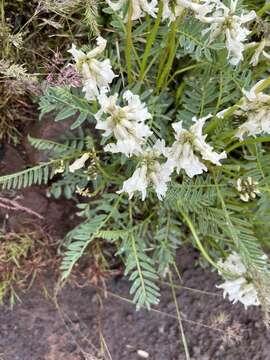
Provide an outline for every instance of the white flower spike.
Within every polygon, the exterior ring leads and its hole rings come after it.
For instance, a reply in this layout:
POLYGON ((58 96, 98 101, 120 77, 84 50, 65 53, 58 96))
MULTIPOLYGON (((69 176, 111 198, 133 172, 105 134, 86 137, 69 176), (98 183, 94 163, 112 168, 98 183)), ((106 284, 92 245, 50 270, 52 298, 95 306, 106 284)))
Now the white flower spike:
POLYGON ((217 263, 223 270, 231 275, 235 279, 228 279, 222 284, 216 287, 224 290, 223 291, 224 299, 228 295, 230 301, 234 302, 232 303, 241 302, 244 306, 246 310, 248 306, 254 305, 256 306, 260 305, 257 291, 253 283, 247 280, 247 270, 240 257, 237 253, 234 252, 228 256, 228 257, 224 262, 221 260, 217 263))
MULTIPOLYGON (((158 1, 156 0, 131 0, 132 6, 132 14, 131 18, 132 20, 136 20, 140 18, 145 16, 145 12, 146 13, 153 17, 156 17, 158 1)), ((128 3, 128 0, 120 0, 114 1, 110 0, 106 0, 106 1, 111 8, 115 11, 119 11, 124 6, 128 3)))
POLYGON ((177 173, 182 169, 186 172, 188 176, 192 178, 193 176, 204 173, 202 171, 207 171, 207 167, 201 160, 201 159, 209 161, 216 165, 221 165, 220 160, 226 158, 226 152, 219 154, 213 151, 213 149, 205 140, 207 136, 202 134, 202 129, 207 119, 211 117, 211 115, 209 115, 200 119, 193 117, 195 124, 191 126, 189 130, 183 129, 181 121, 172 125, 175 132, 175 141, 171 148, 166 148, 166 155, 168 159, 168 164, 170 164, 172 168, 176 168, 177 173))
POLYGON ((83 92, 84 90, 86 99, 90 100, 94 100, 99 94, 102 89, 109 90, 109 85, 113 80, 116 76, 112 70, 111 64, 109 58, 102 61, 97 60, 96 57, 104 52, 106 45, 107 41, 101 37, 97 37, 97 47, 93 49, 86 54, 82 51, 77 49, 73 43, 72 48, 68 51, 72 54, 75 61, 77 69, 82 75, 84 83, 83 92))
POLYGON ((260 86, 263 80, 254 85, 250 91, 243 90, 245 97, 243 98, 239 107, 234 113, 235 115, 247 118, 247 121, 240 126, 237 131, 235 136, 241 140, 243 140, 244 135, 257 137, 256 135, 264 133, 270 133, 270 95, 265 94, 262 92, 258 91, 258 87, 260 86))
POLYGON ((126 106, 122 107, 117 104, 117 94, 108 97, 105 93, 101 93, 98 99, 101 108, 95 116, 97 121, 96 129, 105 131, 103 135, 108 136, 112 135, 116 138, 116 143, 111 143, 105 146, 105 151, 109 151, 113 153, 117 153, 119 152, 129 156, 140 153, 141 151, 141 147, 146 141, 148 137, 152 135, 150 128, 145 123, 146 120, 151 118, 151 114, 148 111, 144 103, 141 102, 139 96, 134 94, 130 91, 126 91, 123 95, 123 99, 127 102, 126 106))
POLYGON ((165 144, 164 140, 158 140, 155 145, 151 148, 149 147, 141 153, 141 165, 137 168, 133 174, 128 180, 124 181, 122 189, 117 193, 127 192, 130 200, 136 191, 141 192, 142 200, 144 201, 146 197, 147 193, 147 188, 152 185, 154 188, 159 200, 162 200, 166 193, 167 189, 167 184, 170 180, 172 170, 166 163, 160 164, 159 159, 165 152, 165 144))
POLYGON ((242 13, 240 16, 236 15, 236 9, 238 0, 231 0, 230 7, 228 7, 221 2, 222 1, 217 0, 215 8, 213 12, 208 16, 197 14, 196 17, 201 21, 205 23, 210 24, 210 26, 205 32, 205 33, 210 31, 210 41, 212 41, 218 36, 224 33, 226 38, 226 45, 228 52, 228 57, 230 65, 238 65, 243 59, 243 53, 245 49, 245 45, 244 44, 250 32, 245 26, 245 24, 255 19, 256 17, 256 11, 251 11, 246 14, 242 13))

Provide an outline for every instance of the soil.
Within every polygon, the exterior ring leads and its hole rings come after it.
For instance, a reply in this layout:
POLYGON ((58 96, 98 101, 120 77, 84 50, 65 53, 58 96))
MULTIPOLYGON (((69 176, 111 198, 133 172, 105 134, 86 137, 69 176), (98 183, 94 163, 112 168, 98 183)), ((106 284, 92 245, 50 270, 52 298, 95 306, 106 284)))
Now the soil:
MULTIPOLYGON (((30 289, 20 293, 21 300, 11 309, 8 303, 0 307, 0 360, 138 360, 146 358, 153 360, 182 360, 186 359, 177 317, 175 304, 170 286, 162 284, 161 304, 151 311, 145 310, 136 311, 134 306, 128 300, 129 282, 119 275, 106 280, 105 284, 95 285, 89 281, 87 271, 83 278, 75 277, 59 291, 57 297, 53 296, 57 273, 48 265, 39 275, 30 289)), ((270 360, 270 333, 264 325, 260 309, 251 308, 246 311, 241 305, 233 305, 222 298, 221 293, 216 287, 220 280, 217 274, 197 266, 198 253, 189 247, 179 250, 177 262, 182 279, 175 277, 174 284, 178 285, 175 291, 191 360, 270 360)), ((47 197, 44 189, 35 187, 14 195, 16 200, 22 205, 39 213, 44 219, 34 219, 24 212, 0 210, 0 216, 10 230, 20 232, 27 226, 40 222, 41 229, 47 229, 53 242, 57 243, 76 221, 74 203, 63 199, 55 200, 47 197)), ((34 158, 27 147, 19 151, 8 144, 4 149, 0 170, 2 174, 19 170, 34 158)))
MULTIPOLYGON (((103 292, 90 285, 83 288, 70 284, 65 286, 58 296, 57 304, 45 296, 52 288, 54 280, 51 274, 46 275, 41 284, 37 282, 22 298, 22 303, 15 306, 12 311, 8 306, 2 306, 0 314, 0 359, 5 360, 75 360, 88 359, 139 360, 138 350, 149 354, 148 358, 155 360, 184 360, 185 356, 176 316, 175 304, 169 286, 163 286, 161 304, 153 311, 142 310, 137 312, 133 305, 122 298, 128 298, 129 284, 124 278, 107 280, 107 297, 103 292)), ((241 305, 232 305, 222 298, 214 286, 219 282, 217 275, 193 265, 197 254, 189 249, 184 249, 179 254, 180 262, 179 266, 182 276, 181 285, 212 292, 212 294, 204 294, 184 289, 176 289, 176 294, 181 313, 191 359, 195 360, 270 360, 270 334, 263 324, 259 309, 250 309, 246 312, 241 305), (214 327, 225 330, 219 332, 214 327), (226 323, 221 325, 227 319, 226 323)))

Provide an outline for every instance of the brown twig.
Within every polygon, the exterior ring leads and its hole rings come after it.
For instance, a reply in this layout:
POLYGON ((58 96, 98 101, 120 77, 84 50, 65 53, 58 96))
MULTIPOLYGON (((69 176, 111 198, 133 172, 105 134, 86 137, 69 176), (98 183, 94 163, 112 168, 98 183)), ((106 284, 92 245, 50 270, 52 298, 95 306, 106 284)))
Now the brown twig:
POLYGON ((17 202, 18 201, 8 199, 6 198, 0 197, 0 207, 10 210, 17 211, 23 211, 40 219, 44 219, 44 217, 38 213, 33 210, 22 205, 17 202))

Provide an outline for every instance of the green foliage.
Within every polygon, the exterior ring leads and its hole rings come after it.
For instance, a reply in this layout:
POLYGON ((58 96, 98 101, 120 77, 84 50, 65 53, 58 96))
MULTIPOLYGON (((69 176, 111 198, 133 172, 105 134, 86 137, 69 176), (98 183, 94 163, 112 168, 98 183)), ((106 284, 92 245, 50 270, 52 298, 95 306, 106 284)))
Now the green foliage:
POLYGON ((7 175, 0 177, 0 184, 3 189, 19 189, 35 185, 47 184, 52 177, 53 173, 50 168, 50 165, 53 165, 54 162, 48 162, 36 166, 11 175, 7 175))
POLYGON ((92 108, 90 103, 85 99, 84 99, 76 89, 72 90, 68 88, 54 87, 50 87, 45 93, 40 102, 40 118, 47 113, 53 112, 57 113, 54 121, 61 121, 76 115, 77 116, 73 123, 70 127, 72 131, 73 130, 79 127, 92 116, 92 108))
POLYGON ((137 308, 144 306, 149 308, 153 305, 158 304, 160 295, 158 286, 154 283, 158 278, 156 271, 154 262, 151 257, 147 256, 145 249, 142 249, 141 246, 140 239, 136 239, 136 237, 132 234, 128 240, 125 245, 125 251, 127 255, 125 275, 129 275, 129 280, 133 282, 130 291, 131 295, 133 295, 133 301, 137 304, 137 308))
MULTIPOLYGON (((265 65, 259 63, 255 71, 249 62, 255 50, 249 49, 242 62, 235 68, 228 63, 228 52, 223 32, 212 38, 207 25, 194 18, 191 11, 186 10, 174 21, 169 24, 162 21, 162 11, 154 19, 147 15, 143 21, 131 21, 131 8, 126 7, 124 12, 127 18, 103 4, 100 30, 108 42, 103 58, 109 58, 118 77, 112 82, 109 95, 118 94, 120 99, 127 89, 140 96, 141 101, 145 103, 152 117, 148 122, 153 134, 146 142, 151 147, 157 139, 165 139, 167 147, 175 140, 171 124, 181 120, 186 130, 193 122, 193 118, 213 114, 203 130, 208 142, 217 152, 228 151, 228 156, 219 167, 196 152, 195 153, 208 169, 208 174, 201 174, 191 179, 182 171, 178 174, 174 173, 164 200, 157 201, 153 187, 149 186, 146 200, 142 202, 136 193, 133 198, 128 200, 125 194, 119 195, 123 182, 131 176, 141 160, 138 156, 129 157, 104 151, 103 147, 109 140, 95 129, 95 115, 101 107, 97 100, 89 101, 85 99, 83 90, 70 87, 48 87, 39 102, 40 122, 46 113, 53 113, 56 121, 69 121, 69 129, 58 142, 29 137, 30 144, 39 151, 45 151, 49 161, 16 174, 0 177, 0 184, 6 189, 17 189, 35 184, 50 184, 50 192, 56 197, 74 198, 79 192, 78 207, 82 222, 69 233, 61 247, 63 257, 61 267, 63 280, 67 279, 83 255, 90 255, 95 245, 103 244, 105 240, 111 244, 125 265, 125 272, 132 284, 130 292, 138 308, 144 306, 149 307, 158 303, 160 296, 157 280, 165 276, 175 263, 176 250, 184 243, 190 242, 198 249, 209 263, 216 268, 219 259, 234 251, 238 252, 248 271, 249 279, 256 287, 265 310, 269 312, 269 263, 264 254, 269 250, 268 230, 270 230, 270 174, 269 137, 259 137, 241 141, 235 137, 235 130, 245 120, 229 111, 222 119, 216 116, 221 110, 238 106, 243 96, 243 90, 249 90, 254 83, 265 77, 265 65), (236 186, 238 180, 249 177, 257 180, 260 196, 242 202, 236 186), (86 153, 90 156, 83 166, 71 174, 69 164, 86 153)), ((84 4, 79 1, 89 24, 95 23, 92 30, 99 33, 96 23, 98 7, 90 1, 84 4)), ((247 2, 238 3, 238 14, 244 6, 252 6, 247 2)), ((257 35, 256 24, 250 24, 253 30, 257 35)), ((85 46, 84 50, 89 51, 93 46, 85 46)), ((268 25, 263 21, 262 27, 268 25)))
POLYGON ((106 215, 99 215, 94 218, 83 223, 77 227, 68 234, 68 239, 72 240, 68 245, 60 267, 62 271, 62 280, 66 279, 70 274, 74 266, 83 254, 88 245, 95 239, 98 232, 106 223, 106 215))

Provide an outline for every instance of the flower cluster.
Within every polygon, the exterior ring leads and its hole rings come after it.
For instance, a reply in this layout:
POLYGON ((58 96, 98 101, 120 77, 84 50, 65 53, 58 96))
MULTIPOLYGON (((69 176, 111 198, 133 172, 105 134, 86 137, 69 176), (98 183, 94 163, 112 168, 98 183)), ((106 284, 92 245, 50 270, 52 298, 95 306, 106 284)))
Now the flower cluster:
POLYGON ((69 51, 73 55, 74 61, 75 59, 77 69, 81 74, 83 78, 83 90, 85 94, 86 99, 90 100, 94 100, 100 93, 103 89, 109 90, 109 85, 116 76, 112 70, 111 64, 109 59, 107 59, 100 61, 95 58, 105 51, 107 41, 101 37, 97 37, 97 47, 85 54, 83 51, 77 49, 74 43, 69 51))
MULTIPOLYGON (((132 11, 131 20, 136 20, 144 16, 145 14, 146 13, 153 17, 156 17, 158 1, 156 0, 149 0, 151 1, 145 0, 133 0, 131 1, 132 11)), ((117 11, 121 10, 123 6, 125 6, 128 2, 128 0, 120 0, 116 1, 106 0, 106 1, 111 8, 115 11, 117 11)))
POLYGON ((258 184, 259 183, 250 177, 247 177, 247 179, 243 179, 239 178, 237 181, 237 185, 236 187, 240 195, 240 199, 245 202, 247 202, 251 200, 254 200, 259 193, 260 195, 260 191, 257 186, 258 184))
MULTIPOLYGON (((141 192, 143 201, 146 196, 148 187, 153 187, 159 199, 163 198, 167 190, 167 185, 174 170, 178 173, 183 169, 190 178, 208 170, 204 161, 208 161, 216 165, 221 165, 220 160, 226 158, 226 153, 217 154, 210 145, 206 143, 206 136, 202 131, 206 120, 212 116, 211 114, 201 119, 193 118, 194 123, 189 130, 182 128, 182 121, 172 124, 175 140, 171 147, 166 147, 164 140, 157 140, 154 146, 148 146, 147 141, 153 134, 147 122, 152 117, 145 104, 140 100, 139 96, 134 94, 129 90, 124 92, 122 96, 125 106, 121 106, 121 101, 118 94, 108 96, 109 86, 115 76, 112 70, 109 59, 98 61, 95 57, 105 50, 106 42, 102 37, 97 38, 98 46, 86 54, 73 45, 70 51, 75 59, 77 68, 83 77, 85 97, 92 100, 96 99, 100 107, 99 111, 95 114, 96 122, 96 129, 104 131, 103 136, 110 141, 103 150, 113 153, 121 153, 128 157, 136 156, 138 165, 133 175, 123 183, 123 187, 119 192, 128 192, 130 199, 136 191, 141 192)), ((82 168, 90 156, 86 152, 82 157, 74 161, 69 167, 69 172, 74 172, 82 168)))
MULTIPOLYGON (((226 41, 226 45, 228 52, 228 60, 231 65, 238 65, 243 59, 243 53, 246 47, 245 44, 250 31, 245 25, 256 18, 256 12, 254 11, 237 15, 237 8, 238 0, 231 0, 229 7, 219 0, 202 0, 198 1, 188 0, 175 0, 172 5, 170 0, 162 0, 163 11, 162 12, 162 20, 169 20, 169 22, 175 21, 176 18, 181 15, 184 9, 188 9, 193 11, 195 18, 206 24, 211 25, 203 32, 206 33, 210 32, 210 43, 220 35, 225 34, 226 41)), ((158 11, 158 0, 132 0, 131 4, 132 8, 132 14, 131 19, 136 20, 144 16, 146 13, 155 18, 158 11)), ((105 0, 114 11, 119 11, 127 4, 127 0, 119 0, 115 2, 110 0, 105 0)), ((267 53, 263 50, 265 46, 268 46, 269 42, 262 42, 258 47, 251 61, 254 65, 257 61, 258 56, 262 53, 267 57, 269 57, 267 53)))
POLYGON ((148 111, 144 103, 141 102, 139 96, 134 94, 130 91, 126 91, 123 95, 123 99, 127 102, 126 106, 122 107, 117 104, 118 94, 108 97, 105 92, 101 93, 98 99, 101 108, 95 116, 97 121, 96 129, 104 130, 104 136, 109 136, 113 135, 116 140, 116 143, 110 143, 105 147, 105 151, 109 151, 113 153, 123 153, 127 156, 140 153, 142 149, 142 145, 146 142, 147 138, 152 135, 150 128, 145 123, 146 120, 151 118, 151 114, 148 111), (105 116, 105 120, 101 119, 105 116))
POLYGON ((214 152, 212 148, 205 140, 207 136, 202 134, 202 130, 206 120, 211 117, 210 113, 209 115, 200 119, 193 117, 194 125, 191 126, 189 130, 183 129, 181 121, 172 125, 175 132, 175 141, 172 146, 172 147, 167 150, 168 163, 170 163, 173 169, 175 168, 178 174, 181 169, 184 169, 188 176, 192 178, 194 176, 203 173, 203 171, 207 171, 207 167, 201 160, 201 159, 209 161, 216 165, 221 165, 220 160, 226 158, 226 154, 224 151, 220 154, 214 152))
MULTIPOLYGON (((87 99, 92 100, 97 99, 100 109, 95 116, 97 121, 96 128, 103 131, 103 135, 106 139, 113 139, 103 149, 112 153, 121 153, 128 157, 137 156, 138 166, 131 178, 124 182, 122 191, 126 191, 131 198, 135 191, 140 191, 144 200, 146 196, 146 189, 152 185, 160 199, 165 195, 168 183, 174 170, 178 173, 183 169, 190 178, 207 170, 207 161, 215 165, 221 165, 221 160, 226 158, 226 152, 217 153, 206 141, 207 135, 202 134, 205 123, 212 115, 197 119, 193 117, 194 124, 188 129, 184 129, 181 122, 172 124, 175 140, 170 147, 166 147, 164 140, 157 141, 153 147, 148 146, 147 141, 153 134, 147 122, 151 119, 151 115, 146 106, 140 99, 138 95, 134 95, 131 91, 125 91, 122 96, 125 105, 121 106, 121 100, 118 94, 111 95, 107 94, 110 89, 110 84, 116 76, 113 71, 109 59, 100 61, 95 58, 105 51, 106 41, 102 37, 98 37, 97 42, 98 46, 86 54, 72 45, 71 52, 76 62, 76 66, 83 79, 83 90, 87 99), (163 158, 163 163, 158 162, 163 158)), ((236 116, 247 117, 247 121, 239 127, 235 136, 241 139, 245 133, 253 136, 265 132, 270 132, 270 113, 269 108, 270 96, 259 91, 261 82, 259 82, 249 91, 242 90, 245 96, 240 102, 235 112, 236 116)), ((179 0, 179 5, 189 7, 203 20, 210 19, 206 14, 211 10, 213 5, 211 0, 206 0, 198 4, 185 0, 179 0)), ((87 159, 85 155, 70 166, 70 171, 74 172, 82 167, 87 159)), ((235 9, 236 1, 232 2, 232 13, 235 9)), ((222 4, 222 13, 228 13, 222 4)), ((220 117, 228 110, 224 110, 219 115, 220 117)), ((238 19, 237 15, 233 15, 233 19, 238 19)), ((242 194, 242 200, 247 196, 242 194)), ((238 187, 243 186, 239 182, 238 187)))
POLYGON ((256 84, 248 91, 242 90, 245 96, 240 103, 238 108, 234 114, 241 117, 246 117, 247 121, 240 126, 236 133, 236 137, 242 140, 244 134, 255 136, 262 133, 270 133, 270 95, 265 94, 259 90, 262 81, 260 81, 256 84))
POLYGON ((140 165, 129 179, 124 182, 123 187, 118 193, 127 192, 129 195, 130 200, 136 190, 142 193, 142 200, 145 200, 147 191, 147 188, 151 185, 153 186, 157 195, 160 200, 165 196, 167 189, 167 184, 170 180, 171 170, 167 163, 160 164, 159 160, 160 156, 165 154, 165 144, 164 140, 158 140, 153 147, 148 147, 140 153, 140 165))
POLYGON ((210 32, 210 42, 214 40, 218 36, 224 33, 226 38, 226 45, 228 52, 228 57, 230 65, 236 65, 243 60, 243 53, 245 49, 245 45, 244 44, 250 32, 245 26, 245 24, 255 19, 256 17, 256 11, 251 11, 246 14, 242 13, 240 16, 236 14, 236 11, 238 0, 231 0, 230 7, 228 7, 221 2, 222 1, 217 0, 216 5, 213 12, 208 16, 196 16, 199 20, 210 25, 206 32, 210 32))
MULTIPOLYGON (((235 107, 236 109, 231 113, 239 117, 248 119, 236 130, 235 136, 241 140, 243 140, 244 135, 256 137, 258 135, 265 133, 270 133, 270 95, 263 93, 260 89, 264 81, 263 79, 257 83, 248 91, 242 90, 244 96, 235 107)), ((232 108, 228 108, 219 112, 216 116, 219 118, 223 118, 226 114, 232 110, 232 108)))
POLYGON ((153 147, 146 146, 146 140, 152 133, 148 125, 143 122, 151 117, 148 111, 137 95, 133 95, 129 90, 122 96, 128 101, 128 105, 124 107, 117 106, 117 95, 107 97, 104 93, 99 98, 101 109, 96 115, 97 123, 96 128, 105 131, 104 136, 113 135, 117 143, 110 143, 104 147, 105 151, 116 152, 122 153, 129 157, 135 155, 139 160, 139 164, 131 178, 124 182, 122 190, 118 193, 127 192, 131 199, 135 191, 141 192, 143 201, 145 199, 147 186, 153 186, 157 195, 160 200, 164 197, 167 189, 167 184, 170 180, 172 174, 175 168, 178 174, 182 168, 190 178, 207 170, 206 164, 201 161, 206 160, 211 162, 216 165, 221 165, 220 160, 226 158, 226 152, 219 154, 213 151, 212 147, 205 142, 206 136, 202 134, 202 129, 205 122, 212 115, 199 119, 193 118, 194 123, 189 130, 183 129, 181 121, 172 125, 175 132, 175 141, 171 147, 165 147, 165 140, 158 140, 153 147), (101 120, 101 115, 104 113, 110 114, 105 120, 101 120), (161 157, 166 158, 166 162, 160 163, 159 160, 161 157))
POLYGON ((231 278, 226 280, 225 282, 217 287, 223 289, 224 293, 224 299, 228 293, 229 300, 235 303, 239 301, 244 305, 245 309, 249 306, 253 305, 257 306, 261 304, 260 303, 258 296, 257 290, 252 282, 248 280, 247 270, 240 257, 237 253, 234 252, 228 256, 228 258, 223 262, 221 259, 218 263, 219 267, 226 273, 231 275, 234 279, 231 278))

